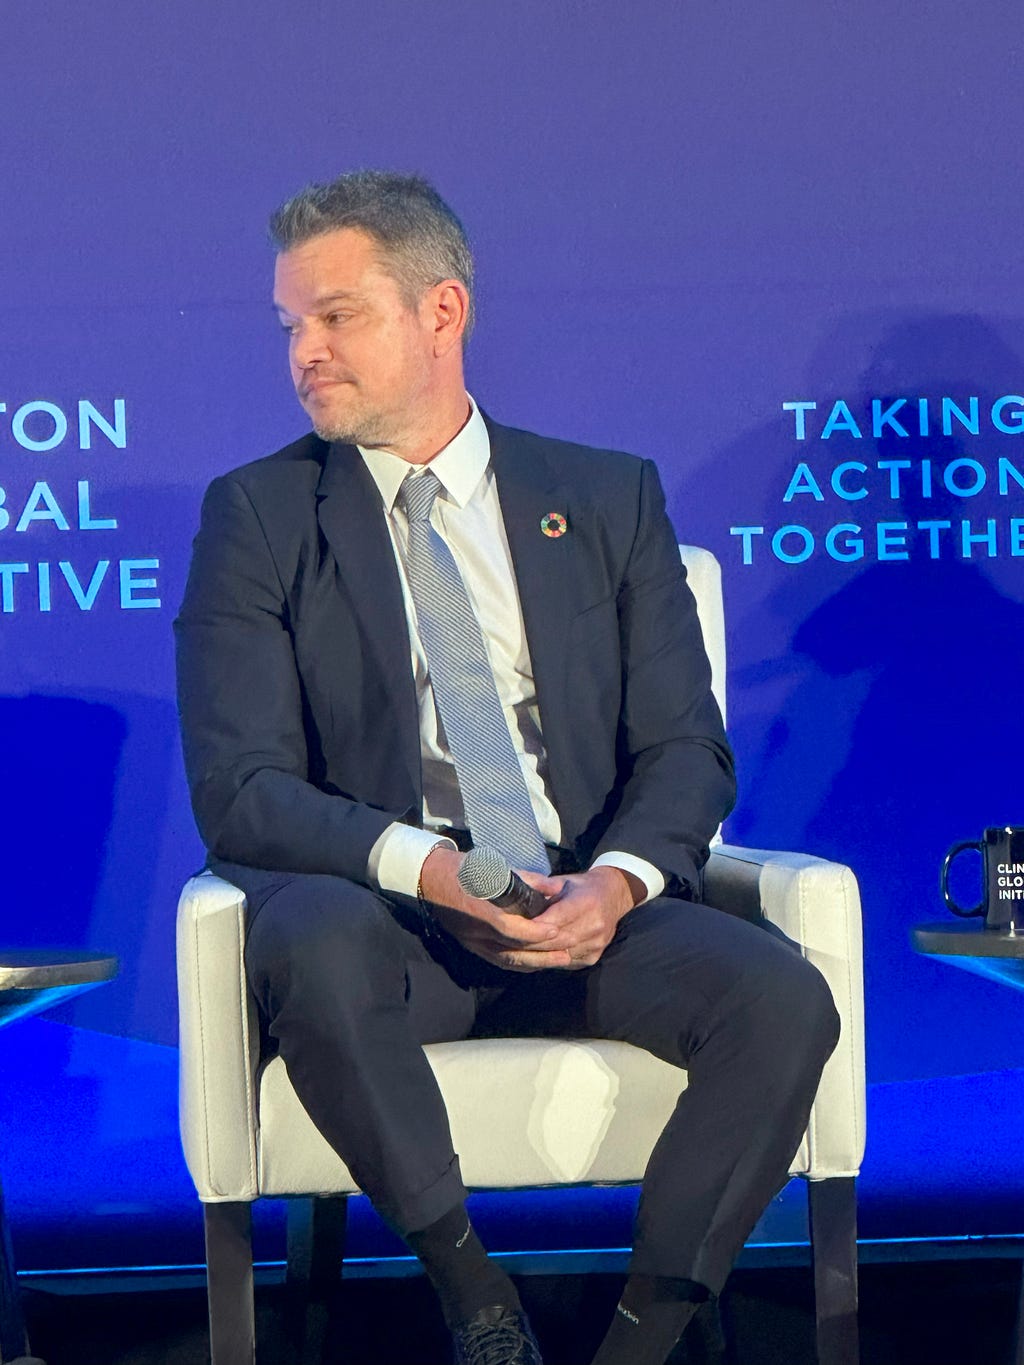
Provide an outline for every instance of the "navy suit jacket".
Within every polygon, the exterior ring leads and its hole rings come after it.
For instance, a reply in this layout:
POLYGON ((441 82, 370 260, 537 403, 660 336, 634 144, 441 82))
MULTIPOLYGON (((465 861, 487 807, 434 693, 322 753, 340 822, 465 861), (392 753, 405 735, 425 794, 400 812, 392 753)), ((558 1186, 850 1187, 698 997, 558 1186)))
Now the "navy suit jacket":
MULTIPOLYGON (((401 586, 379 493, 357 450, 311 436, 215 480, 207 492, 183 605, 177 620, 179 696, 187 771, 198 828, 212 856, 261 868, 333 874, 364 882, 370 848, 392 820, 419 823, 422 804, 418 718, 401 586)), ((521 600, 562 841, 584 865, 603 850, 623 850, 648 860, 666 873, 668 893, 693 895, 711 836, 735 799, 733 772, 696 613, 652 462, 548 439, 488 422, 495 478, 521 600), (551 511, 565 516, 568 530, 560 538, 543 535, 540 521, 551 511)))

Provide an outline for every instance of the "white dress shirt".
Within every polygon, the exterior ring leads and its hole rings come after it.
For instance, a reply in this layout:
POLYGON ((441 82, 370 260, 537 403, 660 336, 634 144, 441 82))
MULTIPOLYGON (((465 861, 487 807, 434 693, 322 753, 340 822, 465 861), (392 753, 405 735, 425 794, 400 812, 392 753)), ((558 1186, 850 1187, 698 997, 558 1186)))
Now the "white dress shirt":
MULTIPOLYGON (((498 693, 542 838, 549 844, 559 844, 562 831, 547 783, 547 760, 525 628, 490 457, 489 434, 473 398, 468 423, 428 464, 441 485, 430 520, 451 550, 479 623, 498 693)), ((418 477, 427 466, 415 466, 383 448, 358 448, 380 492, 399 572, 407 620, 419 716, 423 781, 423 830, 397 822, 384 831, 369 854, 368 877, 383 890, 415 897, 425 856, 441 841, 440 827, 467 827, 453 759, 443 737, 406 571, 408 520, 396 496, 410 469, 418 477)), ((600 856, 593 865, 612 865, 634 874, 645 884, 648 899, 661 893, 665 885, 661 872, 645 860, 627 853, 609 852, 600 856)))

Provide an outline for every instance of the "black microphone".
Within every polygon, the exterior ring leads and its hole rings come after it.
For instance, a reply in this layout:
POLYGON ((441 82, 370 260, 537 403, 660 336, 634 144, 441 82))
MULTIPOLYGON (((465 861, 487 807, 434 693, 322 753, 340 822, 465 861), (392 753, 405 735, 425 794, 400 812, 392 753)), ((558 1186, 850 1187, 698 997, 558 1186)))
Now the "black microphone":
POLYGON ((530 918, 539 914, 548 906, 544 894, 528 886, 512 869, 503 854, 490 846, 472 847, 465 855, 458 873, 458 879, 462 887, 470 896, 488 900, 499 908, 530 918))

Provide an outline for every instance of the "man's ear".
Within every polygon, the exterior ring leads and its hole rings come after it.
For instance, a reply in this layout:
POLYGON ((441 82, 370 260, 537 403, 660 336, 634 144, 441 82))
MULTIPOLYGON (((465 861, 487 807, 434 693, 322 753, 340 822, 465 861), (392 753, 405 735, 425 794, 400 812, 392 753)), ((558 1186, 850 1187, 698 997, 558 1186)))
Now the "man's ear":
POLYGON ((469 296, 465 285, 454 279, 447 279, 432 288, 425 299, 434 333, 434 354, 440 358, 461 342, 466 328, 469 312, 469 296))

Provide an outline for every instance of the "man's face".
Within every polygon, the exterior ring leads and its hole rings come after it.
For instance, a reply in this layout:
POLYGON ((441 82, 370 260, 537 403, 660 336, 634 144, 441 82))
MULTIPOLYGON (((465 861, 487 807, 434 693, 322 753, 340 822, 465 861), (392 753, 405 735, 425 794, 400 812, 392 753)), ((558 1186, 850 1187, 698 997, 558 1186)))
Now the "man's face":
POLYGON ((410 309, 403 300, 398 284, 386 271, 378 245, 363 231, 348 228, 330 232, 279 254, 276 264, 274 302, 289 340, 289 362, 296 393, 322 439, 371 446, 395 444, 417 420, 417 414, 429 398, 434 356, 434 332, 428 308, 410 309))

